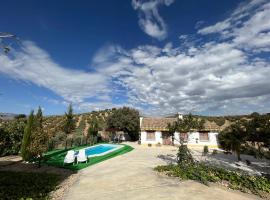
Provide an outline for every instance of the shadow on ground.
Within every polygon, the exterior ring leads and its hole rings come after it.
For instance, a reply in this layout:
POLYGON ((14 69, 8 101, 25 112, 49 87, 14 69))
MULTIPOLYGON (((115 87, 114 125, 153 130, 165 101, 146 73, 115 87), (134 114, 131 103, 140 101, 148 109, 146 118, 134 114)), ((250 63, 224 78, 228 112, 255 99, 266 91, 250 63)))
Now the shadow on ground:
POLYGON ((0 158, 0 166, 1 180, 4 181, 3 186, 0 191, 1 195, 4 195, 6 199, 22 198, 35 197, 32 199, 38 198, 39 193, 44 193, 41 195, 50 195, 54 199, 61 199, 66 189, 76 181, 77 177, 77 172, 72 170, 43 165, 39 168, 37 164, 27 163, 23 162, 19 156, 9 156, 0 158))
POLYGON ((161 154, 156 157, 166 162, 167 165, 172 164, 176 164, 177 163, 176 156, 172 154, 167 154, 163 155, 165 154, 161 154))

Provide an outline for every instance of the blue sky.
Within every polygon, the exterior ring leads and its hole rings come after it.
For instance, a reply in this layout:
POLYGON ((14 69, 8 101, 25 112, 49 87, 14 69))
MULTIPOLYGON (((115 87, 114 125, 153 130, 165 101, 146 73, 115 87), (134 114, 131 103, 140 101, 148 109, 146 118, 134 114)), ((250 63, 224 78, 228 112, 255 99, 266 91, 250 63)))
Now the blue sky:
POLYGON ((71 101, 77 112, 84 112, 115 107, 130 106, 139 109, 143 115, 160 115, 181 112, 185 113, 190 112, 207 115, 240 114, 254 112, 269 112, 270 98, 269 76, 270 72, 270 3, 266 0, 207 0, 203 1, 191 0, 158 0, 146 1, 136 0, 94 1, 8 1, 1 3, 0 24, 0 32, 9 32, 17 35, 21 41, 19 45, 11 41, 2 41, 11 44, 12 50, 8 55, 0 53, 0 112, 27 113, 40 105, 46 114, 62 114, 71 101))

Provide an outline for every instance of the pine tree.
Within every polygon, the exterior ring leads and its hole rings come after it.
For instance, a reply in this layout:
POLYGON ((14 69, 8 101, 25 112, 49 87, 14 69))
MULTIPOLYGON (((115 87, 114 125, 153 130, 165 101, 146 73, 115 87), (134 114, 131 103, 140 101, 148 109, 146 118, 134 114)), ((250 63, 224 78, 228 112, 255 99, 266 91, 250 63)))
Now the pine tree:
POLYGON ((30 154, 29 147, 31 140, 31 135, 34 125, 34 120, 35 122, 34 115, 34 111, 31 111, 29 116, 27 122, 24 132, 21 148, 21 153, 23 160, 27 160, 26 161, 30 159, 31 155, 30 154))
POLYGON ((65 123, 63 127, 63 131, 67 134, 73 133, 72 132, 75 128, 75 123, 74 119, 73 112, 72 104, 70 104, 68 110, 67 114, 66 112, 65 115, 65 123))
POLYGON ((43 116, 41 107, 39 106, 36 116, 36 126, 42 128, 44 128, 42 126, 43 120, 43 116))

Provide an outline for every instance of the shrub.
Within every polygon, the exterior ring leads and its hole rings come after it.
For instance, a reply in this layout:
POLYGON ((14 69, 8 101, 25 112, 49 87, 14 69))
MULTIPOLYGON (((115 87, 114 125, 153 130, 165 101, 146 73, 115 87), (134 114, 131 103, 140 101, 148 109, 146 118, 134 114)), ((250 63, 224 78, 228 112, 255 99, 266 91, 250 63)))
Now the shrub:
POLYGON ((221 183, 224 181, 228 182, 228 186, 229 188, 246 192, 250 191, 254 194, 261 196, 265 193, 270 193, 270 180, 268 180, 264 177, 258 176, 253 176, 242 173, 230 171, 224 169, 206 165, 202 163, 195 164, 182 166, 176 165, 158 166, 154 169, 159 172, 162 172, 168 175, 168 176, 179 177, 183 180, 188 180, 188 179, 197 181, 202 183, 208 185, 209 182, 217 182, 221 183))
POLYGON ((208 146, 204 146, 203 151, 203 155, 206 156, 209 152, 208 146))
POLYGON ((13 155, 17 155, 19 152, 21 147, 21 143, 23 136, 25 126, 26 122, 25 119, 18 119, 10 121, 4 123, 0 128, 0 156, 13 155))
POLYGON ((218 154, 218 152, 215 148, 212 153, 212 155, 214 155, 218 154))
POLYGON ((80 146, 82 143, 82 138, 80 137, 75 137, 74 140, 74 146, 80 146))
POLYGON ((148 147, 152 147, 152 144, 150 143, 148 143, 148 147))

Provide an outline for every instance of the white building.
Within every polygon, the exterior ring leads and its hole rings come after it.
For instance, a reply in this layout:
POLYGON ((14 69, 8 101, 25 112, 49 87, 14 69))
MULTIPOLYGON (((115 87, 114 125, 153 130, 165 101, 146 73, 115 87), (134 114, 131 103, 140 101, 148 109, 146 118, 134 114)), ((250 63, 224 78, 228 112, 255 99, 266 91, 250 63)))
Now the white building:
MULTIPOLYGON (((167 127, 168 123, 172 123, 178 119, 176 118, 164 118, 140 117, 140 138, 141 144, 146 144, 146 145, 150 144, 155 145, 172 145, 172 136, 168 132, 167 127)), ((203 130, 198 130, 187 133, 182 133, 174 132, 174 144, 179 145, 181 140, 189 146, 208 146, 211 148, 217 148, 218 146, 217 135, 221 128, 214 122, 205 121, 204 128, 203 130)), ((182 117, 181 115, 178 117, 182 117)))

